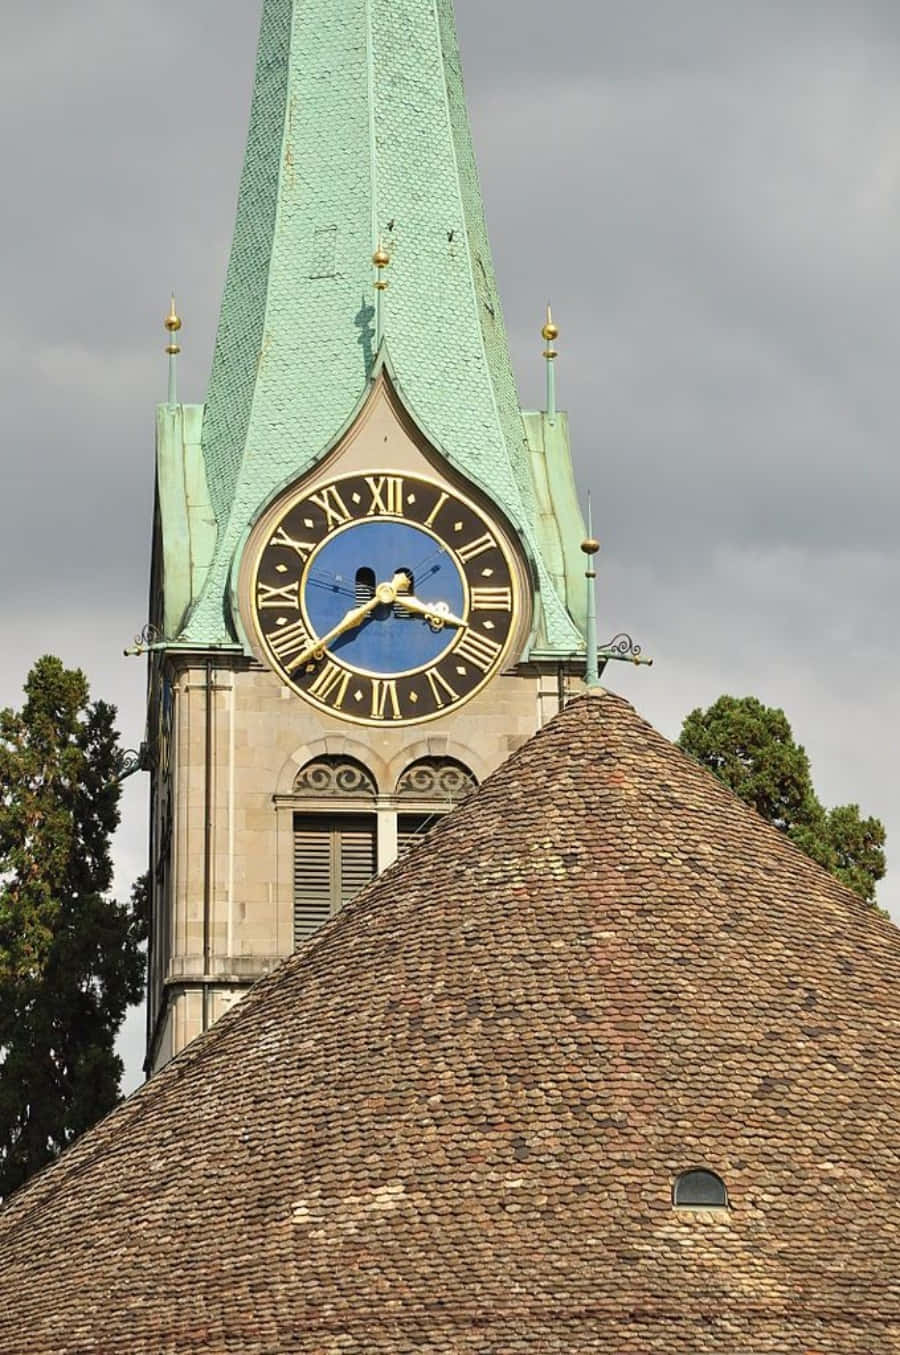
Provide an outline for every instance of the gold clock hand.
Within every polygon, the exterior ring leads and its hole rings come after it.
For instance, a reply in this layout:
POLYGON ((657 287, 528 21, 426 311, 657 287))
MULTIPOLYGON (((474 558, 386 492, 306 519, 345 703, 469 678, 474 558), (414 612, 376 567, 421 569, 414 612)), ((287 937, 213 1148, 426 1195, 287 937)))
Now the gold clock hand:
POLYGON ((453 614, 445 603, 439 603, 425 604, 418 599, 404 593, 399 604, 406 609, 424 617, 436 629, 441 629, 445 625, 450 625, 461 628, 468 624, 465 620, 453 614))
POLYGON ((374 597, 347 612, 342 620, 331 630, 294 658, 284 671, 291 673, 312 659, 321 658, 328 645, 347 631, 356 627, 379 605, 392 605, 404 584, 408 585, 407 575, 398 572, 390 583, 384 582, 377 585, 374 597))
POLYGON ((359 625, 371 611, 380 604, 377 595, 366 603, 354 608, 347 612, 341 622, 298 655, 287 665, 286 670, 289 674, 311 660, 321 658, 327 646, 346 631, 359 625))

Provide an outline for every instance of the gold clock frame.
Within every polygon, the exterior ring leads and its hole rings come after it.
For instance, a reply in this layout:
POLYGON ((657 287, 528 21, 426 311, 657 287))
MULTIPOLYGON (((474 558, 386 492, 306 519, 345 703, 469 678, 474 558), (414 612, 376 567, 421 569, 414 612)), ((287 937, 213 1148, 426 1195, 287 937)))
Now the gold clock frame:
MULTIPOLYGON (((287 490, 265 510, 252 529, 242 559, 239 590, 242 615, 251 623, 247 630, 256 657, 285 686, 314 709, 338 721, 373 728, 411 728, 443 718, 452 718, 506 669, 524 646, 526 625, 530 620, 527 564, 513 544, 513 535, 496 509, 486 507, 450 481, 407 466, 378 466, 319 474, 287 490), (381 719, 328 705, 294 682, 273 654, 259 620, 256 592, 261 561, 278 526, 302 501, 329 486, 369 477, 394 477, 425 486, 456 501, 484 522, 494 538, 508 570, 512 595, 511 622, 499 655, 476 685, 450 705, 410 717, 381 719)), ((310 569, 323 546, 342 533, 364 522, 404 523, 429 535, 450 554, 464 586, 467 617, 471 609, 471 589, 466 573, 451 542, 425 523, 403 514, 375 513, 354 518, 324 535, 302 567, 298 583, 300 614, 314 637, 305 605, 304 586, 310 569)), ((436 661, 388 675, 396 680, 428 671, 453 654, 468 629, 467 625, 436 661)), ((351 664, 325 650, 328 659, 351 677, 372 681, 386 676, 351 664)))

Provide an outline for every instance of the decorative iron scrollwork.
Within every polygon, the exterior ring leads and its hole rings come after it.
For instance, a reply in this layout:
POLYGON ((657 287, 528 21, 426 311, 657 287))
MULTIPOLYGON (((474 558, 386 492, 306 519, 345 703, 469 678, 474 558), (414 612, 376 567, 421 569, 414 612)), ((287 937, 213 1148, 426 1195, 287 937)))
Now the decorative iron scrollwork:
POLYGON ((116 780, 119 784, 138 772, 150 770, 150 754, 148 745, 144 742, 138 750, 122 750, 119 754, 116 780))
POLYGON ((158 643, 164 639, 163 632, 156 626, 148 622, 139 634, 135 636, 134 642, 137 647, 144 648, 158 643))
POLYGON ((631 636, 624 632, 616 635, 605 645, 600 647, 600 653, 608 657, 613 657, 621 659, 630 659, 635 660, 640 658, 642 654, 642 647, 635 644, 631 636))
POLYGON ((477 787, 478 783, 472 772, 462 764, 451 759, 429 758, 414 763, 404 771, 397 784, 397 795, 401 798, 445 804, 457 804, 467 798, 477 787))
POLYGON ((348 798, 374 800, 377 794, 377 788, 371 773, 361 764, 351 759, 335 757, 325 757, 310 762, 300 772, 295 782, 295 794, 312 798, 348 798))

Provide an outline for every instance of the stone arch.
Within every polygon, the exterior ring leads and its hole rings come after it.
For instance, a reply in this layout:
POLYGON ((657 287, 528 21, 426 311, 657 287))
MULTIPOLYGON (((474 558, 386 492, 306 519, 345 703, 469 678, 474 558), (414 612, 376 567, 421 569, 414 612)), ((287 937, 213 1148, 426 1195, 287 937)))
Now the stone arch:
POLYGON ((433 735, 421 738, 408 745, 390 761, 385 769, 386 775, 384 783, 386 794, 394 793, 402 775, 412 764, 429 759, 444 759, 458 763, 470 771, 478 786, 485 780, 493 768, 488 766, 474 749, 446 735, 433 735))
POLYGON ((405 801, 424 802, 451 807, 460 803, 477 789, 478 781, 471 769, 460 760, 444 757, 425 757, 410 763, 398 778, 395 792, 399 805, 405 801))
POLYGON ((294 794, 300 798, 353 800, 362 804, 374 804, 378 794, 375 778, 365 764, 353 758, 327 755, 308 761, 298 772, 294 785, 294 794))
POLYGON ((344 734, 332 734, 300 746, 284 761, 278 776, 275 794, 279 796, 290 796, 294 794, 297 778, 302 769, 311 763, 321 759, 343 759, 360 764, 372 777, 379 795, 390 794, 395 784, 388 767, 371 746, 344 734))

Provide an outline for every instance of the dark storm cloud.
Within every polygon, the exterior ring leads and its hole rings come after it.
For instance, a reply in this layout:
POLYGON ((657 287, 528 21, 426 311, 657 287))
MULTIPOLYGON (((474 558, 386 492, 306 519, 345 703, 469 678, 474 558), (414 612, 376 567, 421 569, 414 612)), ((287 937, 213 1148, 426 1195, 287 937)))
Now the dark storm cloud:
POLYGON ((0 68, 0 93, 5 109, 0 138, 4 167, 4 213, 0 225, 5 301, 0 342, 7 399, 2 561, 6 575, 27 555, 11 605, 32 608, 49 589, 76 610, 89 595, 121 607, 128 634, 145 619, 155 404, 166 388, 161 321, 170 287, 179 282, 189 317, 182 364, 185 396, 202 399, 246 128, 258 15, 256 5, 148 5, 119 0, 34 5, 16 2, 6 6, 0 68), (40 555, 28 551, 38 516, 45 527, 40 555))
POLYGON ((826 520, 831 540, 842 546, 892 542, 900 478, 892 441, 899 293, 895 260, 900 178, 896 129, 900 123, 892 47, 871 43, 872 62, 862 62, 852 44, 836 40, 828 50, 820 24, 814 41, 785 50, 772 32, 768 63, 725 67, 717 47, 697 45, 692 72, 641 70, 612 86, 602 72, 543 97, 486 90, 473 98, 494 237, 506 242, 500 260, 506 303, 521 360, 525 349, 523 299, 534 305, 535 273, 550 276, 565 335, 561 375, 576 406, 592 385, 596 407, 589 435, 618 500, 635 474, 646 475, 647 508, 661 532, 682 535, 687 513, 693 540, 818 541, 826 520), (678 518, 665 510, 675 496, 683 501, 678 518), (505 122, 498 116, 502 102, 513 115, 505 122))
MULTIPOLYGON (((688 709, 730 689, 783 705, 809 748, 823 795, 860 801, 900 836, 900 796, 883 750, 899 737, 894 674, 898 664, 900 315, 900 6, 890 3, 699 0, 556 0, 457 0, 457 18, 494 251, 523 399, 532 406, 542 398, 541 311, 549 294, 562 327, 559 391, 571 415, 579 483, 593 490, 604 548, 600 611, 610 630, 631 624, 660 661, 652 672, 617 669, 610 679, 671 735, 688 709)), ((180 389, 187 400, 204 396, 245 139, 260 0, 83 0, 5 0, 0 58, 0 146, 4 167, 0 357, 4 379, 2 541, 5 647, 0 700, 11 700, 33 654, 49 645, 93 669, 105 695, 120 700, 130 740, 141 735, 144 673, 114 656, 145 619, 154 406, 166 387, 161 320, 173 282, 186 318, 180 389)), ((124 875, 137 868, 143 849, 143 810, 136 800, 119 846, 124 875)), ((889 881, 881 897, 900 904, 900 889, 889 881)))
POLYGON ((550 8, 541 0, 517 0, 516 5, 457 3, 467 76, 471 84, 499 83, 538 90, 546 77, 558 76, 568 84, 583 76, 625 82, 635 77, 659 79, 705 71, 712 65, 774 65, 795 47, 800 57, 822 43, 883 48, 900 46, 900 17, 892 0, 792 0, 754 0, 753 5, 727 0, 652 0, 623 5, 604 0, 589 5, 580 0, 560 0, 550 8), (526 75, 538 85, 522 86, 526 75))

